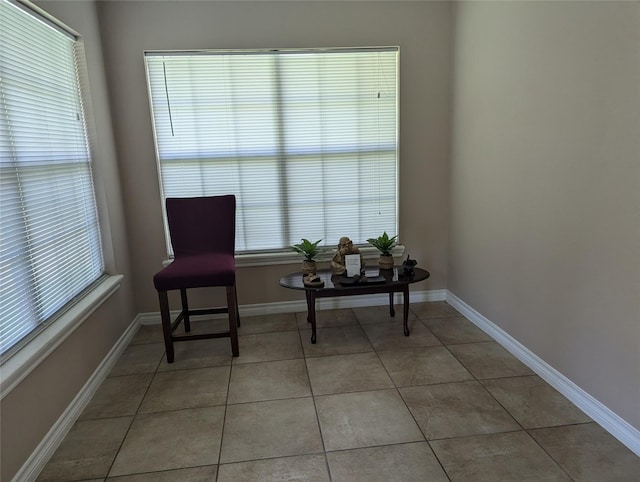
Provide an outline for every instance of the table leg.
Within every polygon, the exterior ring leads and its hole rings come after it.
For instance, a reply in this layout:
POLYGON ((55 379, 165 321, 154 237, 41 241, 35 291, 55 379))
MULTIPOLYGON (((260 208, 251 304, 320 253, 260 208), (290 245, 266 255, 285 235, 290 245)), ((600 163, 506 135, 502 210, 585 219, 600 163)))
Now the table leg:
POLYGON ((403 315, 404 335, 408 337, 410 333, 409 330, 408 325, 409 303, 409 285, 405 285, 403 292, 403 300, 404 304, 403 309, 403 315))
POLYGON ((308 320, 311 324, 312 332, 311 341, 312 345, 316 343, 316 322, 315 299, 315 293, 312 291, 307 291, 308 311, 308 320))
POLYGON ((391 292, 389 294, 389 302, 390 312, 390 316, 393 317, 395 316, 395 312, 394 308, 393 299, 394 294, 395 293, 391 292))

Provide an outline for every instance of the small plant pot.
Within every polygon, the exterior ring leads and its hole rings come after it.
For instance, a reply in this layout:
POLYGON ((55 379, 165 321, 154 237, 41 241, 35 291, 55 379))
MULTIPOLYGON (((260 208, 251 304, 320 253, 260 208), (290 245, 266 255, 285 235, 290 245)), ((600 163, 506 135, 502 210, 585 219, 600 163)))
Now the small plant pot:
POLYGON ((311 274, 313 274, 317 272, 317 266, 315 261, 313 261, 303 260, 301 267, 301 270, 304 275, 311 274))
POLYGON ((389 255, 380 255, 378 262, 379 268, 382 269, 393 269, 394 265, 394 261, 393 256, 389 255))

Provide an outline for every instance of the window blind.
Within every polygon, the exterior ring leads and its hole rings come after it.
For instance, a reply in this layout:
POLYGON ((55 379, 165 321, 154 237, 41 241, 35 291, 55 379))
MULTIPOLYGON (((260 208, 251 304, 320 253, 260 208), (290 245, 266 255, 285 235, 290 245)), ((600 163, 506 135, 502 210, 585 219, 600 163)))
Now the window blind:
POLYGON ((18 342, 54 318, 86 288, 101 276, 104 270, 86 130, 75 55, 76 39, 22 6, 5 0, 0 0, 0 306, 0 353, 7 355, 19 347, 18 342))
POLYGON ((148 52, 145 56, 161 186, 164 198, 212 195, 233 193, 237 196, 236 252, 255 252, 285 249, 302 238, 323 239, 323 244, 335 245, 341 236, 348 236, 357 244, 366 244, 366 239, 387 232, 397 233, 398 48, 365 48, 361 49, 250 51, 148 52))

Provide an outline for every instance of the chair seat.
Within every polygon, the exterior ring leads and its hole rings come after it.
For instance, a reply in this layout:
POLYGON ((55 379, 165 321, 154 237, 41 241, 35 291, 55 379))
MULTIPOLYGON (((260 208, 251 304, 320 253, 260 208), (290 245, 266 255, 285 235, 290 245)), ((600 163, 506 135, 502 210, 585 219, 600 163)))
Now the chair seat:
POLYGON ((172 263, 154 276, 154 286, 159 291, 165 291, 181 289, 215 286, 230 286, 235 284, 235 261, 234 256, 222 253, 209 253, 176 258, 172 263))

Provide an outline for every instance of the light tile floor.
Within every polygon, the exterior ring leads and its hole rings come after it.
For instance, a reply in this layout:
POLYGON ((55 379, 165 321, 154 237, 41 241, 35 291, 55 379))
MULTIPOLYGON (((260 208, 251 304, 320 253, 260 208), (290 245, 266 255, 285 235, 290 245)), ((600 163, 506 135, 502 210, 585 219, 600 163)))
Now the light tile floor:
MULTIPOLYGON (((244 317, 240 329, 240 357, 232 360, 228 338, 176 343, 175 364, 166 364, 160 326, 142 326, 94 397, 41 474, 38 481, 112 480, 138 482, 147 481, 383 481, 617 481, 640 481, 640 459, 495 342, 444 302, 412 304, 410 318, 411 337, 404 337, 400 320, 389 317, 388 307, 372 307, 318 312, 318 343, 312 346, 305 313, 244 317)), ((210 329, 224 320, 194 323, 194 330, 210 329)))

